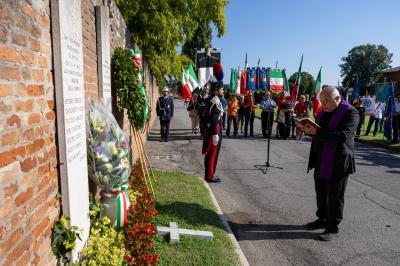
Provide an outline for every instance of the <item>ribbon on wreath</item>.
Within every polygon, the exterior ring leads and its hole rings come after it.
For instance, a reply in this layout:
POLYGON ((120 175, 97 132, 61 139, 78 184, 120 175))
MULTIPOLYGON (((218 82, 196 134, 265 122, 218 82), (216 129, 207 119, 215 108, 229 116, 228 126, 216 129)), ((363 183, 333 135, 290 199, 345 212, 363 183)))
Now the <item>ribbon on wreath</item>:
POLYGON ((130 204, 129 197, 127 193, 128 187, 128 179, 123 179, 122 182, 113 186, 113 194, 117 195, 117 227, 121 227, 127 224, 127 212, 129 208, 130 204))

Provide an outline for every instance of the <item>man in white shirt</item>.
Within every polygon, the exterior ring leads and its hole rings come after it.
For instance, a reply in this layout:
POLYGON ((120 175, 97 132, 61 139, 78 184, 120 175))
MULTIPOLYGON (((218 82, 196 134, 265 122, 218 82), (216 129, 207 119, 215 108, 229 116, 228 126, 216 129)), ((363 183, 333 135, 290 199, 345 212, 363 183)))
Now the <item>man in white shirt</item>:
POLYGON ((376 136, 377 133, 382 120, 384 109, 385 111, 385 103, 378 102, 380 103, 375 103, 375 107, 374 114, 370 116, 370 117, 365 135, 365 136, 369 135, 369 133, 371 129, 373 123, 375 122, 375 128, 374 126, 373 136, 376 136))

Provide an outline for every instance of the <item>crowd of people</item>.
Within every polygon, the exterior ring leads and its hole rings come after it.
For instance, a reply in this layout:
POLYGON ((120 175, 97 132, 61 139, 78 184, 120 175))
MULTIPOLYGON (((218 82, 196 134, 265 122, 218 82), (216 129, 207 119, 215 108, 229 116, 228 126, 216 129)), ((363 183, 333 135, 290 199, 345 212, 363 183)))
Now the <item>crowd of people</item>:
MULTIPOLYGON (((388 111, 389 106, 384 102, 379 102, 374 105, 372 109, 369 114, 369 119, 365 131, 362 135, 366 136, 370 135, 371 131, 374 138, 379 133, 384 133, 384 136, 394 144, 398 144, 400 140, 400 94, 395 99, 394 106, 394 110, 388 111)), ((355 138, 358 139, 362 134, 362 128, 364 127, 366 120, 366 110, 361 100, 353 100, 353 106, 358 110, 360 119, 357 129, 355 138)))
MULTIPOLYGON (((268 138, 272 136, 273 123, 277 123, 275 134, 277 139, 292 139, 302 140, 304 133, 298 123, 299 119, 310 117, 315 114, 320 110, 312 111, 312 103, 307 94, 300 95, 297 100, 293 101, 290 96, 282 91, 274 100, 269 91, 263 93, 262 98, 257 105, 253 90, 249 91, 244 95, 228 94, 220 97, 224 112, 222 118, 222 130, 225 130, 225 135, 234 137, 242 135, 245 138, 254 137, 254 131, 255 111, 258 107, 261 111, 261 131, 263 138, 268 138)), ((357 140, 361 135, 368 136, 372 130, 373 137, 379 132, 383 132, 386 124, 391 121, 391 132, 387 136, 394 144, 399 143, 400 135, 400 96, 398 96, 396 102, 396 111, 387 118, 386 103, 377 103, 373 113, 369 114, 369 119, 366 125, 366 112, 361 100, 354 100, 353 105, 359 112, 360 118, 355 137, 357 140), (361 132, 365 126, 364 132, 361 132)), ((192 98, 186 105, 192 125, 192 133, 203 135, 201 120, 201 113, 205 100, 208 96, 209 92, 207 85, 201 89, 199 93, 194 93, 192 98)))
MULTIPOLYGON (((276 138, 286 139, 290 138, 302 139, 303 133, 298 124, 296 118, 299 119, 310 116, 312 105, 309 99, 308 95, 300 95, 298 101, 292 101, 289 95, 282 92, 275 100, 271 97, 271 93, 268 91, 263 94, 261 101, 257 104, 253 91, 248 91, 244 96, 232 94, 227 94, 226 99, 224 95, 220 97, 223 110, 223 115, 221 119, 222 127, 227 137, 231 136, 235 137, 241 134, 244 138, 254 137, 254 129, 255 113, 257 108, 261 109, 261 121, 262 135, 265 139, 271 137, 274 122, 277 123, 276 132, 276 138)), ((205 101, 209 95, 209 88, 205 85, 198 93, 194 93, 192 99, 186 104, 191 124, 192 134, 200 133, 203 137, 202 113, 205 101)))

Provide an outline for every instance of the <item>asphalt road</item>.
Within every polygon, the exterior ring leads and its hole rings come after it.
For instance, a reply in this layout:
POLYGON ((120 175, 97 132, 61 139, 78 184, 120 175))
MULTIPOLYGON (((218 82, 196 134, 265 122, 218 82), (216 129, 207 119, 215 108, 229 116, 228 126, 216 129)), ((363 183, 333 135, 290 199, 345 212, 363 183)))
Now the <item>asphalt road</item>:
MULTIPOLYGON (((217 173, 223 181, 218 184, 210 185, 250 265, 400 265, 400 155, 384 149, 362 144, 356 144, 356 153, 357 173, 350 176, 345 197, 344 219, 340 226, 340 238, 331 242, 319 242, 315 236, 323 231, 306 231, 304 224, 315 219, 316 204, 312 173, 306 173, 310 141, 282 140, 271 139, 270 161, 271 167, 266 170, 254 165, 265 165, 267 145, 267 141, 261 138, 260 120, 256 119, 255 128, 256 135, 254 139, 234 138, 223 138, 217 173)), ((170 142, 159 142, 159 126, 154 127, 148 138, 147 148, 153 167, 161 170, 185 172, 203 178, 204 174, 203 159, 201 152, 201 141, 199 135, 191 134, 189 118, 181 100, 175 100, 175 115, 171 123, 170 142)))

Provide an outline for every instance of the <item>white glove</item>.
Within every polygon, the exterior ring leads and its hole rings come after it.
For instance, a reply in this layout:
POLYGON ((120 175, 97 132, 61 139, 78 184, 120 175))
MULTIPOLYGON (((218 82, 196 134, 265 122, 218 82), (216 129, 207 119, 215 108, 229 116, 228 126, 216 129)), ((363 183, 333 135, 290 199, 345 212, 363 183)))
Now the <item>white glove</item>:
POLYGON ((217 135, 213 135, 212 138, 212 143, 215 147, 218 143, 219 141, 219 136, 217 135))

